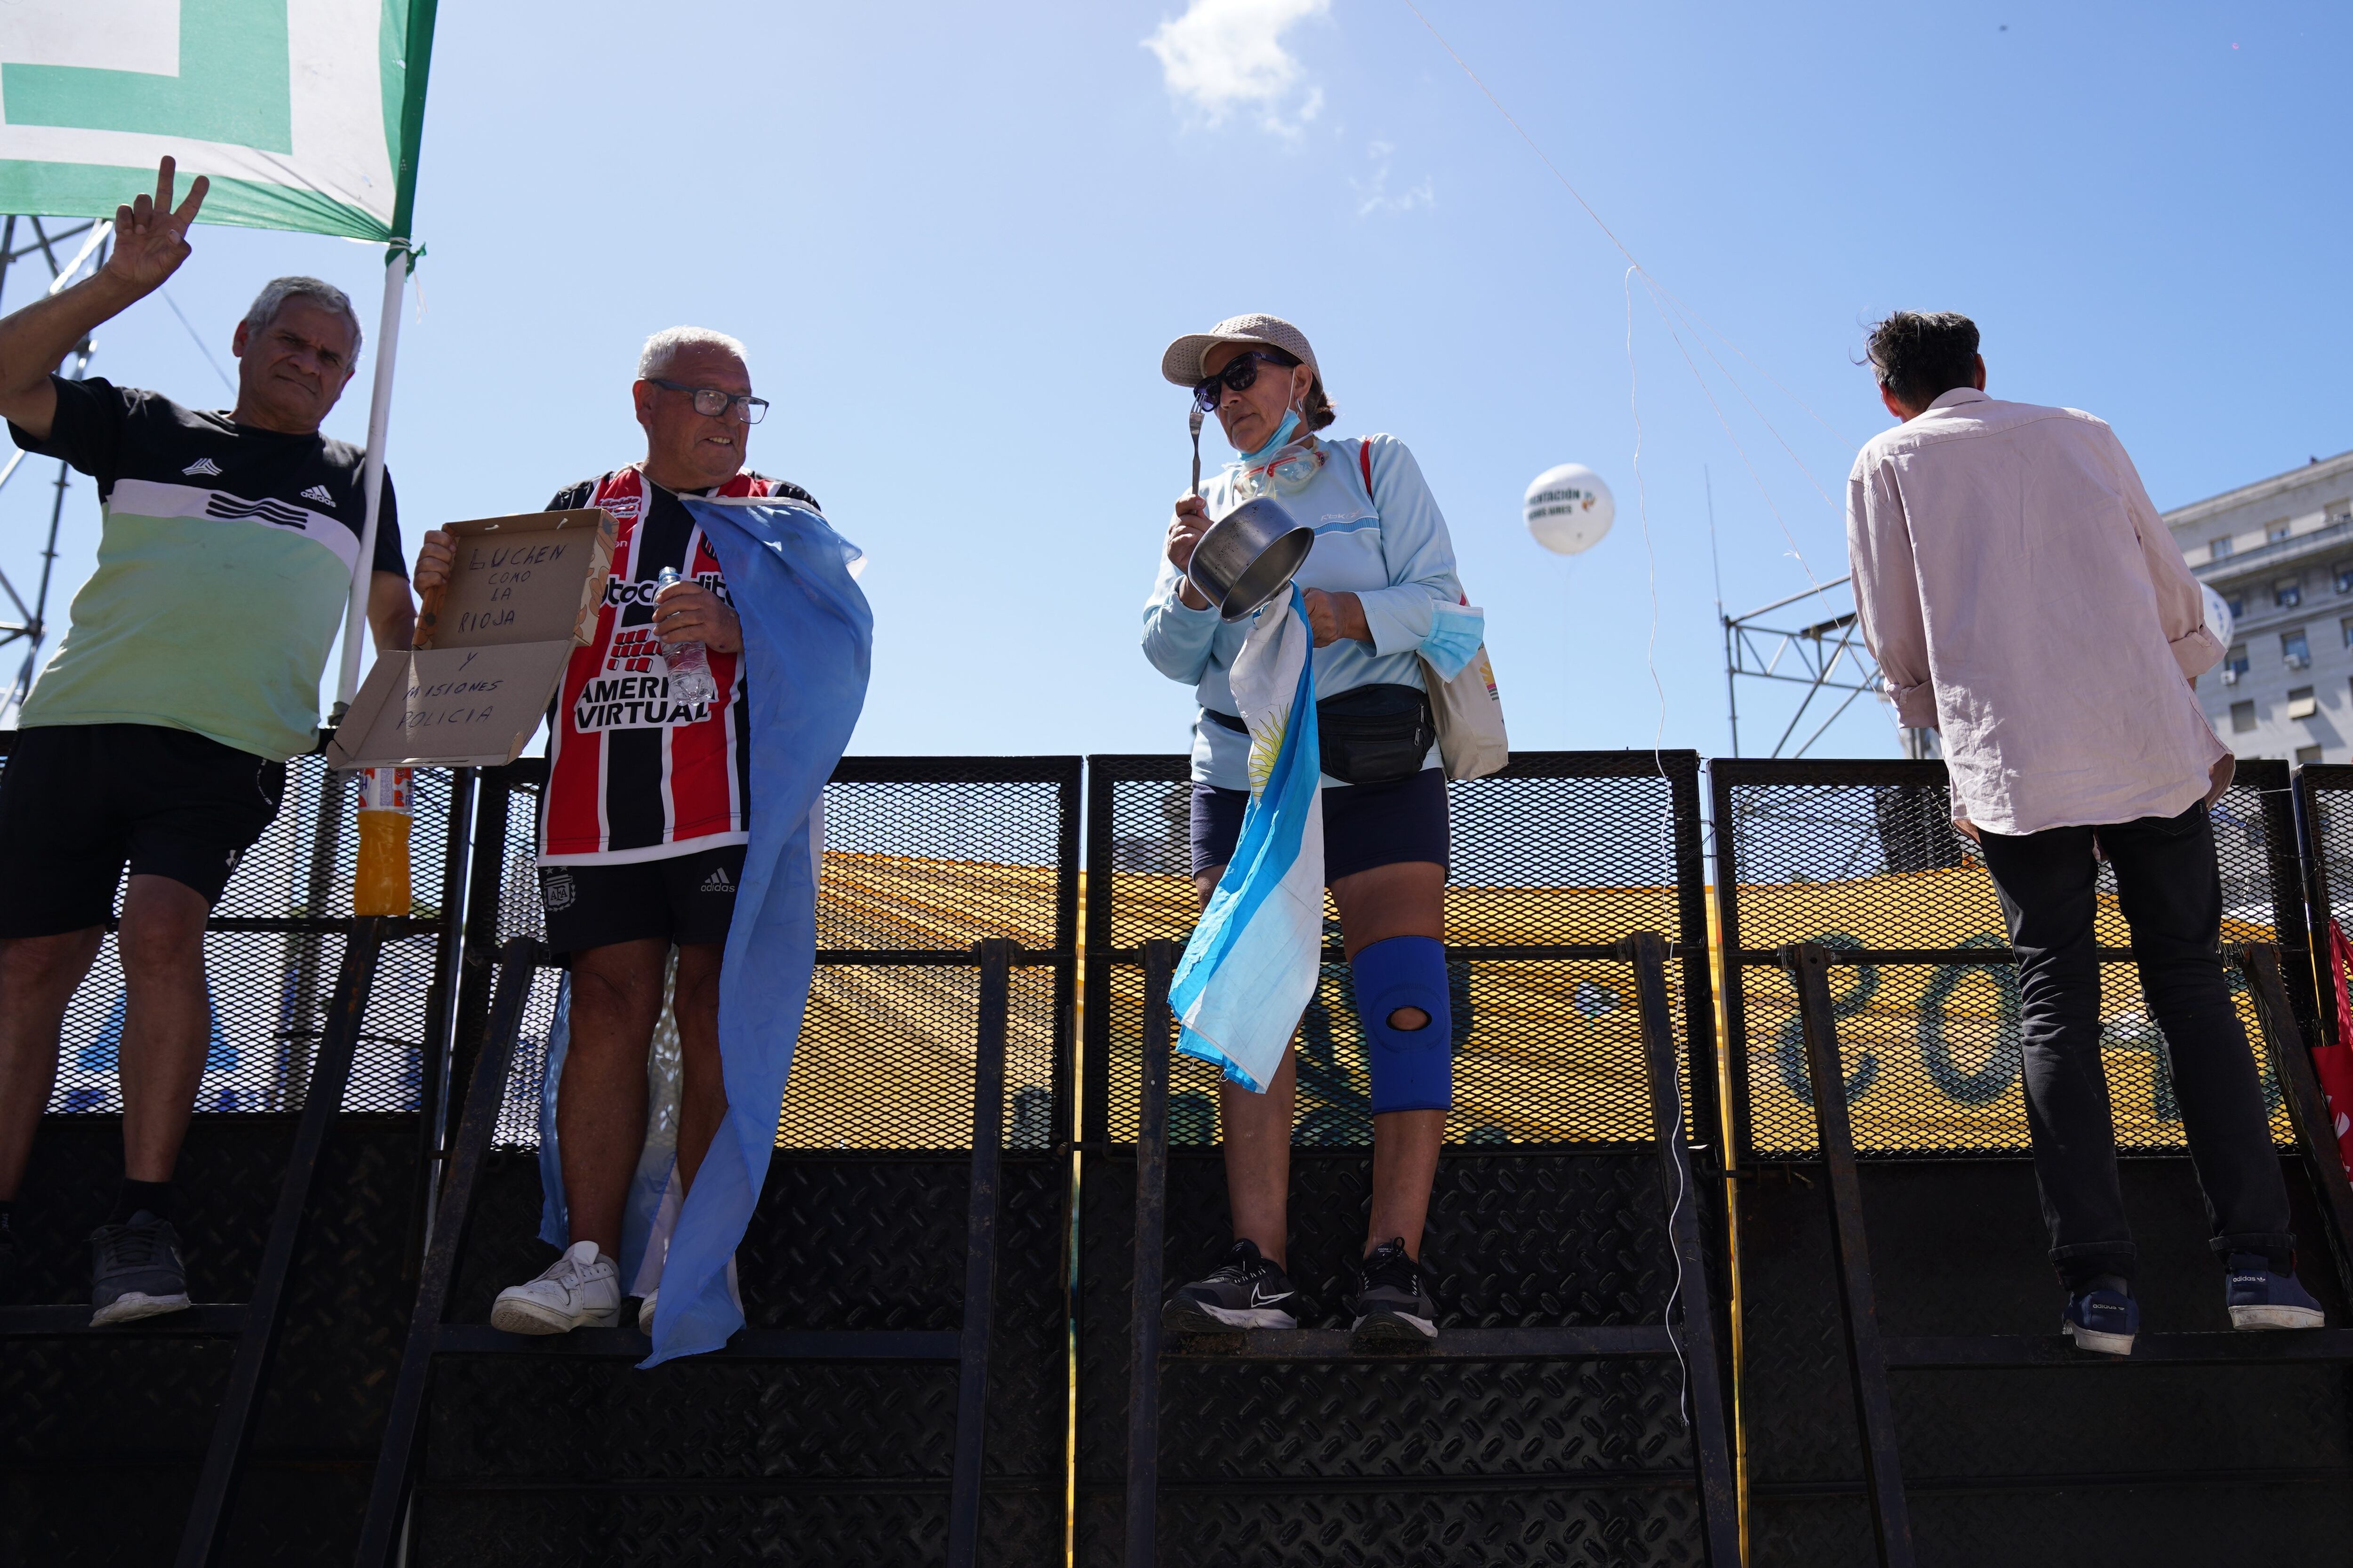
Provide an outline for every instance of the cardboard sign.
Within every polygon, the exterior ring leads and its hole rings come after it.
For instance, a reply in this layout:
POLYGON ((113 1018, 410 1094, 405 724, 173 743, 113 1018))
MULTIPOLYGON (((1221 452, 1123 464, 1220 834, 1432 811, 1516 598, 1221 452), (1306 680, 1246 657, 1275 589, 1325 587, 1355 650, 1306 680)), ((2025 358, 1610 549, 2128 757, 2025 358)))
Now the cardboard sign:
POLYGON ((330 764, 339 768, 433 765, 500 765, 513 760, 533 734, 557 689, 574 648, 592 642, 616 538, 615 520, 599 509, 481 519, 445 525, 458 542, 451 580, 424 595, 415 648, 378 658, 329 748, 330 764))

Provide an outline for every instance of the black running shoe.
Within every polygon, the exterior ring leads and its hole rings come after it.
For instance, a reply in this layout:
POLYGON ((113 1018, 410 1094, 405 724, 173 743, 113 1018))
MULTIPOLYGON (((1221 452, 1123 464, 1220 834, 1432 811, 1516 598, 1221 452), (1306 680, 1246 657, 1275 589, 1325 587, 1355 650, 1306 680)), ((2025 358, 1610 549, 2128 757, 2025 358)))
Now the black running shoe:
POLYGON ((1164 1328, 1176 1333, 1229 1333, 1246 1329, 1295 1329, 1296 1318, 1283 1304, 1293 1301, 1296 1292, 1282 1268, 1263 1257, 1253 1241, 1238 1239, 1224 1262, 1203 1279, 1180 1287, 1164 1307, 1164 1328))
POLYGON ((1424 1348, 1433 1343, 1437 1336, 1435 1311, 1421 1267, 1407 1255, 1401 1237, 1380 1244, 1359 1265, 1359 1289, 1353 1304, 1353 1339, 1359 1349, 1424 1348))
POLYGON ((185 1310, 190 1303, 175 1229, 168 1223, 142 1209, 122 1224, 102 1226, 90 1235, 93 1256, 93 1328, 185 1310))

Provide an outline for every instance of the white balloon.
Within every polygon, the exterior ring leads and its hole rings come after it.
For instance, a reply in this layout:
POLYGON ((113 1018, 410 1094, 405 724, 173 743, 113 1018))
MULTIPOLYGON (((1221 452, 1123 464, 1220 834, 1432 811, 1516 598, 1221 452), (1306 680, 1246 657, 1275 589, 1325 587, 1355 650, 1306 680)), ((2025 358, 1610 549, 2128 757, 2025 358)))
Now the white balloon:
POLYGON ((2232 643, 2234 628, 2234 618, 2227 602, 2211 584, 2201 584, 2207 626, 2211 633, 2228 649, 2232 643))
POLYGON ((1614 518, 1614 499, 1607 484, 1590 468, 1571 462, 1547 469, 1530 484, 1524 499, 1524 517, 1530 534, 1545 549, 1566 556, 1579 553, 1598 543, 1609 531, 1614 518))

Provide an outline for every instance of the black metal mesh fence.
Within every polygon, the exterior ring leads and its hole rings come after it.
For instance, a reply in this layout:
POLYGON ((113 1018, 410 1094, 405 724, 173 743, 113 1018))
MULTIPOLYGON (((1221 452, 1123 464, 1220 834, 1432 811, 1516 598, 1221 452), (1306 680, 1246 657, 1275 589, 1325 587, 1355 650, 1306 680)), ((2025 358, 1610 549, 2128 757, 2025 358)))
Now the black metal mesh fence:
MULTIPOLYGON (((986 937, 1011 938, 1025 950, 1013 973, 1006 1089, 1006 1148, 1043 1150, 1068 1137, 1061 1118, 1076 969, 1078 758, 844 758, 824 793, 818 917, 818 965, 779 1118, 778 1148, 811 1152, 951 1151, 969 1146, 979 981, 971 945, 986 937)), ((534 759, 490 774, 485 788, 507 791, 498 871, 497 938, 545 938, 534 865, 536 810, 545 766, 534 759)), ((557 1032, 561 974, 549 968, 536 980, 502 1103, 496 1142, 506 1147, 537 1146, 550 1038, 557 1032)), ((654 1054, 675 1050, 675 1030, 666 1008, 654 1054)), ((499 815, 486 799, 485 824, 499 815)))
POLYGON ((2314 927, 2312 937, 2319 1036, 2333 1043, 2343 1043, 2343 1030, 2337 1010, 2326 922, 2330 920, 2353 931, 2353 764, 2307 764, 2295 769, 2295 787, 2307 896, 2314 927))
MULTIPOLYGON (((288 763, 286 794, 275 819, 237 866, 208 922, 204 950, 211 1011, 209 1040, 195 1106, 203 1113, 283 1112, 301 1109, 351 921, 353 879, 357 858, 356 791, 316 754, 288 763)), ((423 1091, 426 1045, 434 1034, 436 978, 456 936, 441 919, 454 892, 448 855, 453 794, 467 775, 444 770, 416 771, 411 843, 413 911, 388 931, 343 1109, 356 1111, 416 1111, 423 1091)), ((129 998, 111 921, 97 959, 69 1005, 60 1032, 58 1072, 47 1109, 61 1114, 121 1113, 122 1103, 118 1065, 129 998)), ((13 746, 16 731, 0 731, 0 760, 13 746)), ((117 917, 126 879, 116 890, 117 917)))
MULTIPOLYGON (((1452 1144, 1511 1146, 1647 1142, 1652 1138, 1631 968, 1607 950, 1636 931, 1651 930, 1683 946, 1671 971, 1686 1100, 1697 1142, 1713 1142, 1715 1084, 1694 752, 1521 752, 1503 774, 1449 785, 1452 858, 1446 901, 1456 1099, 1446 1133, 1452 1144)), ((1135 1133, 1144 1003, 1141 944, 1154 939, 1185 940, 1198 916, 1187 837, 1190 788, 1186 757, 1149 755, 1090 758, 1087 1137, 1091 1142, 1132 1143, 1135 1133)), ((1348 965, 1333 956, 1300 1025, 1296 1142, 1315 1147, 1364 1147, 1371 1142, 1368 1085, 1348 965)), ((1171 1064, 1171 1146, 1207 1146, 1219 1141, 1217 1069, 1181 1054, 1171 1064)), ((1336 954, 1340 931, 1327 898, 1327 953, 1336 954)))
MULTIPOLYGON (((2015 1154, 2030 1148, 2021 1083, 2018 986, 1997 895, 1973 847, 1953 828, 1942 763, 1714 761, 1711 765, 1735 1134, 1744 1156, 1810 1156, 1816 1143, 1794 988, 1772 958, 1781 944, 1817 941, 1841 955, 1832 989, 1858 1151, 1881 1157, 2015 1154)), ((2305 937, 2285 764, 2249 761, 2211 812, 2224 888, 2223 942, 2278 941, 2302 963, 2305 937)), ((2114 961, 2102 963, 2104 1054, 2120 1148, 2141 1152, 2185 1147, 2159 1032, 2146 1013, 2110 869, 2102 865, 2097 940, 2114 961)), ((2292 1129, 2263 1052, 2256 1052, 2278 1142, 2292 1146, 2292 1129)), ((2231 978, 2251 1040, 2262 1038, 2252 999, 2233 967, 2231 978)))

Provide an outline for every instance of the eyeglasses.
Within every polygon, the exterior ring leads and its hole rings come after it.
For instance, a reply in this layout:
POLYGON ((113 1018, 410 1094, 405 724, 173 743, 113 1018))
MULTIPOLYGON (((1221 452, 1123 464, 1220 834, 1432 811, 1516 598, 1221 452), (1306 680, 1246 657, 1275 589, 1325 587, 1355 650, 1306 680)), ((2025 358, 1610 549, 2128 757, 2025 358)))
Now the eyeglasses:
POLYGON ((694 387, 659 377, 649 377, 649 383, 666 390, 691 395, 695 412, 708 417, 721 417, 740 405, 736 417, 741 424, 753 425, 760 424, 769 405, 766 400, 747 395, 739 395, 711 387, 694 387))
POLYGON ((1204 381, 1194 388, 1194 403, 1206 414, 1215 414, 1226 391, 1242 392, 1253 385, 1259 374, 1257 364, 1262 363, 1284 369, 1294 368, 1299 362, 1280 358, 1271 353, 1253 351, 1240 354, 1220 373, 1204 381))

